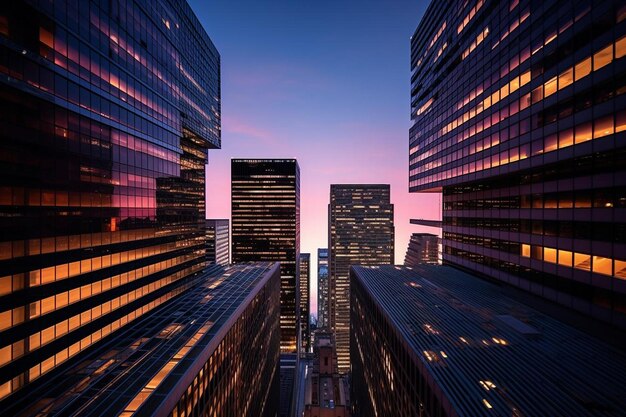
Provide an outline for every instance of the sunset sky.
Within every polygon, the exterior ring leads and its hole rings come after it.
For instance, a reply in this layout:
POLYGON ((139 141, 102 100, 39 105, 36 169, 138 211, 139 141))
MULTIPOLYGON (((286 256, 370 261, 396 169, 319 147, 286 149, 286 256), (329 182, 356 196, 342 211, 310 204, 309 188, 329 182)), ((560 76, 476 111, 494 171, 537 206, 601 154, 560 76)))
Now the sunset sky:
POLYGON ((327 209, 330 183, 390 183, 395 210, 396 243, 396 263, 402 263, 411 232, 438 232, 434 229, 410 225, 409 218, 440 218, 440 196, 436 194, 408 194, 409 75, 409 39, 425 9, 427 1, 409 0, 366 0, 272 1, 190 0, 191 5, 221 54, 222 104, 222 150, 210 151, 207 175, 207 217, 212 218, 230 218, 230 161, 231 157, 273 158, 294 157, 298 159, 301 171, 301 252, 310 252, 312 256, 312 313, 316 313, 316 248, 327 247, 327 209))

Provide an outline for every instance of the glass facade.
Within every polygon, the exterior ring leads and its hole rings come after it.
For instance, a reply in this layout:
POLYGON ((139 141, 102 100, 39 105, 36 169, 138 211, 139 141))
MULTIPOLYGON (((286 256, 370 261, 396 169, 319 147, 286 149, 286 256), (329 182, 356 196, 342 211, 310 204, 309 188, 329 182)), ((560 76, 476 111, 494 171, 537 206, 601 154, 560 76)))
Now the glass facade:
POLYGON ((300 253, 300 260, 299 284, 300 300, 300 323, 301 329, 300 333, 301 343, 301 352, 306 353, 310 351, 311 338, 310 337, 310 257, 310 253, 300 253))
POLYGON ((317 325, 317 329, 327 329, 329 325, 329 289, 328 256, 328 248, 318 248, 317 255, 317 259, 318 265, 317 269, 318 277, 317 286, 318 284, 317 325))
POLYGON ((394 263, 394 208, 390 201, 390 186, 382 184, 357 184, 337 185, 333 184, 330 188, 329 221, 329 290, 330 294, 329 305, 329 327, 335 334, 339 373, 345 374, 350 371, 350 284, 349 273, 351 265, 377 265, 394 263))
POLYGON ((228 265, 230 262, 230 238, 229 225, 230 223, 228 219, 206 219, 206 226, 207 248, 207 260, 209 264, 214 263, 221 265, 228 265))
POLYGON ((181 0, 62 1, 33 1, 3 2, 0 6, 0 118, 0 349, 0 399, 31 383, 147 312, 188 289, 191 278, 205 267, 205 167, 208 149, 220 147, 220 57, 187 3, 181 0))
POLYGON ((425 263, 428 264, 440 264, 440 240, 437 235, 425 233, 413 233, 410 239, 405 257, 404 264, 406 266, 412 266, 425 263))
POLYGON ((535 2, 530 0, 490 1, 432 2, 411 40, 411 67, 410 192, 443 192, 443 261, 513 285, 620 327, 626 327, 626 163, 626 58, 626 6, 620 1, 535 2))
POLYGON ((264 261, 281 262, 281 352, 286 353, 298 352, 300 328, 300 288, 299 284, 300 252, 300 176, 298 162, 294 159, 231 159, 231 212, 232 258, 233 263, 253 261, 264 261))

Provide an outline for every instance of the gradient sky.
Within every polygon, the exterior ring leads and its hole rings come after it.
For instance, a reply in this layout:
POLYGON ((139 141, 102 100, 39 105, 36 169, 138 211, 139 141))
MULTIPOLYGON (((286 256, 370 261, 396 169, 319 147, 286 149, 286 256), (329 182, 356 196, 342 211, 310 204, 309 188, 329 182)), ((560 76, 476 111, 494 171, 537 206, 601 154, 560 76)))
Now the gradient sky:
POLYGON ((408 147, 410 70, 409 66, 410 38, 429 2, 422 0, 289 0, 190 0, 190 4, 221 54, 222 112, 222 150, 210 151, 207 173, 207 218, 230 218, 230 159, 234 157, 267 158, 296 157, 301 168, 301 253, 311 252, 312 262, 312 313, 317 309, 316 248, 327 247, 327 208, 331 183, 390 183, 395 208, 396 246, 396 263, 402 263, 410 234, 414 232, 439 232, 435 229, 409 225, 409 218, 440 218, 441 197, 437 194, 408 194, 408 147))

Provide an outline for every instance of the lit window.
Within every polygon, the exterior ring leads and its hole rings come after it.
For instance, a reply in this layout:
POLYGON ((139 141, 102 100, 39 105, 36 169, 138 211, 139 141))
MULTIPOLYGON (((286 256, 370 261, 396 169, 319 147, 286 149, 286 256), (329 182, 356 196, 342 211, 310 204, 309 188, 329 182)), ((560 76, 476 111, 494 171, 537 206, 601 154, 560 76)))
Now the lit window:
POLYGON ((573 252, 563 250, 559 250, 558 253, 558 263, 561 265, 571 267, 572 265, 573 252))
POLYGON ((574 253, 574 266, 575 268, 589 271, 591 268, 591 257, 589 254, 579 253, 574 253))
POLYGON ((558 88, 559 90, 564 88, 572 84, 574 80, 574 72, 573 68, 569 68, 569 69, 560 74, 558 80, 558 88))
POLYGON ((591 123, 586 123, 576 126, 575 139, 575 143, 578 144, 592 139, 592 134, 591 123))
POLYGON ((612 44, 593 55, 593 64, 594 72, 601 68, 607 65, 612 61, 613 57, 613 46, 612 44))
POLYGON ((613 115, 611 115, 594 121, 594 130, 593 134, 594 138, 603 137, 612 134, 614 130, 613 121, 613 115))
POLYGON ((617 59, 621 58, 626 55, 626 36, 618 40, 615 44, 615 58, 617 59))
POLYGON ((49 48, 53 48, 53 37, 52 33, 42 27, 40 27, 39 32, 39 36, 40 42, 49 47, 49 48))
POLYGON ((593 263, 592 261, 593 268, 593 272, 605 275, 612 275, 612 259, 598 256, 593 256, 593 263))
POLYGON ((575 81, 577 81, 586 76, 590 74, 591 70, 591 58, 587 58, 579 63, 575 66, 575 81))
POLYGON ((626 261, 616 260, 614 262, 614 273, 615 277, 623 279, 626 279, 626 261))
POLYGON ((544 260, 545 262, 556 263, 557 261, 557 250, 553 248, 544 247, 544 260))
POLYGON ((553 94, 557 91, 557 77, 553 77, 553 78, 546 82, 545 84, 545 88, 544 97, 547 97, 553 94))

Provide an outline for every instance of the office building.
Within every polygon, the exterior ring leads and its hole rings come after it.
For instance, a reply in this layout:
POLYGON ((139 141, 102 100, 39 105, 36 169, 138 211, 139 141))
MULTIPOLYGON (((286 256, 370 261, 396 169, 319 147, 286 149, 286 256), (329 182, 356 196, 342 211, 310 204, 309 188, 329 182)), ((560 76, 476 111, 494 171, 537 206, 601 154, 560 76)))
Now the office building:
POLYGON ((317 271, 318 298, 317 311, 318 316, 317 319, 317 329, 327 329, 329 325, 329 284, 328 261, 328 248, 318 248, 317 255, 317 260, 318 264, 317 271))
POLYGON ((187 291, 140 317, 134 311, 123 318, 129 322, 101 347, 83 353, 55 376, 45 377, 15 395, 13 401, 3 404, 4 415, 70 415, 93 416, 115 415, 192 416, 212 415, 219 416, 276 416, 278 401, 278 364, 280 348, 279 327, 280 301, 280 273, 278 264, 260 263, 228 267, 210 266, 205 273, 191 281, 187 291))
POLYGON ((334 346, 334 339, 332 333, 317 332, 315 336, 314 355, 313 364, 306 377, 304 396, 304 417, 349 417, 348 396, 346 390, 346 384, 343 377, 338 373, 337 358, 334 346))
POLYGON ((353 267, 351 273, 352 294, 351 399, 356 414, 362 417, 385 416, 582 416, 599 415, 620 417, 626 407, 626 387, 623 383, 623 376, 626 371, 626 354, 601 341, 577 330, 510 297, 505 287, 484 281, 448 266, 421 265, 412 268, 393 266, 367 267, 353 267))
POLYGON ((67 364, 75 364, 77 356, 109 340, 144 314, 185 291, 205 266, 205 167, 208 149, 220 148, 220 55, 186 2, 181 0, 108 2, 94 1, 51 2, 33 1, 2 2, 0 12, 0 231, 0 398, 6 398, 67 364))
POLYGON ((413 233, 408 244, 407 251, 404 262, 404 266, 412 266, 420 264, 439 264, 439 253, 440 240, 437 235, 426 233, 413 233))
POLYGON ((390 202, 390 186, 382 184, 359 184, 335 185, 330 186, 329 225, 330 329, 335 333, 339 372, 345 375, 350 369, 349 343, 350 327, 350 291, 349 270, 351 265, 394 264, 394 215, 393 206, 390 202))
POLYGON ((443 196, 443 261, 512 285, 619 327, 626 328, 626 118, 626 6, 618 0, 568 2, 553 0, 534 2, 527 0, 496 1, 482 0, 432 1, 411 40, 410 192, 442 192, 443 196))
POLYGON ((210 264, 215 263, 221 265, 228 265, 230 256, 229 223, 229 219, 206 219, 206 226, 207 250, 207 262, 210 264))
POLYGON ((300 253, 300 260, 299 290, 300 294, 300 323, 301 329, 300 333, 301 343, 301 352, 306 353, 310 351, 310 270, 310 253, 300 253))
POLYGON ((299 328, 299 284, 298 280, 300 241, 300 182, 299 167, 296 159, 231 159, 231 204, 232 262, 264 261, 281 262, 281 352, 297 352, 299 328))

